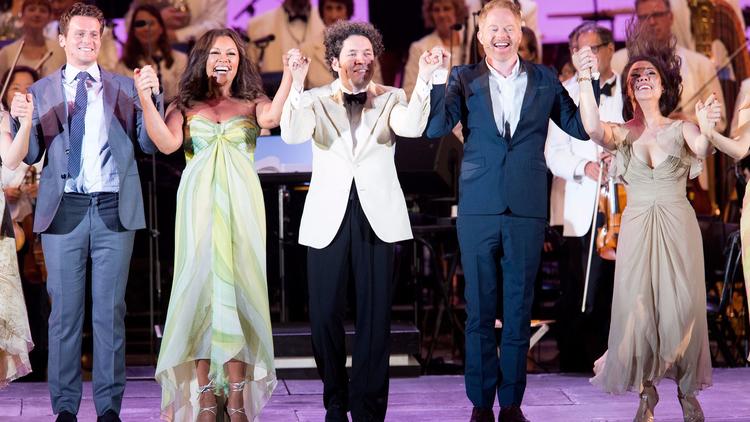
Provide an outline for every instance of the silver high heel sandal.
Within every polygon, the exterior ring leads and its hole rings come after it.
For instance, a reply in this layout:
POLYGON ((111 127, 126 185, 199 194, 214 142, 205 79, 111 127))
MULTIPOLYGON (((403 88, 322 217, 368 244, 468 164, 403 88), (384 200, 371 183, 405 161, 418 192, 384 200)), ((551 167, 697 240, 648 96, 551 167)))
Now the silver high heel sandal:
POLYGON ((683 413, 684 422, 705 422, 705 417, 702 410, 700 405, 695 395, 684 395, 678 387, 678 397, 683 413))
MULTIPOLYGON (((225 409, 227 414, 230 418, 234 415, 238 414, 245 415, 244 420, 248 420, 247 419, 246 413, 243 407, 237 408, 231 408, 227 406, 225 409)), ((246 381, 241 382, 233 383, 229 383, 230 390, 230 394, 233 392, 243 393, 246 381)))
MULTIPOLYGON (((213 394, 214 390, 214 384, 212 379, 209 383, 203 386, 199 386, 198 389, 199 396, 204 393, 210 392, 209 393, 213 394)), ((198 415, 203 412, 212 413, 213 415, 217 415, 217 405, 213 405, 206 407, 200 407, 198 411, 198 415)))
POLYGON ((633 422, 654 422, 654 409, 658 402, 659 397, 655 387, 651 382, 644 382, 642 390, 640 394, 640 403, 633 422))

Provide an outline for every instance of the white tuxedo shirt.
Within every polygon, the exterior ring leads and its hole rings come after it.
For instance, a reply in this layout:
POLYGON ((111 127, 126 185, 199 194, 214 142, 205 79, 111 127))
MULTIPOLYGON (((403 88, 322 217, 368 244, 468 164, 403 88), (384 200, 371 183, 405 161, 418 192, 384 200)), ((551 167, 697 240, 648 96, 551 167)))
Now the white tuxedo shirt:
POLYGON ((320 249, 329 245, 338 231, 348 205, 351 186, 354 180, 361 206, 375 234, 384 242, 396 242, 412 238, 412 234, 405 201, 397 175, 394 161, 395 135, 415 138, 421 136, 426 126, 430 110, 429 95, 431 85, 420 79, 409 102, 403 90, 371 82, 367 90, 367 100, 360 115, 351 120, 344 105, 341 82, 337 79, 330 84, 300 93, 293 89, 284 106, 281 121, 281 138, 288 143, 301 143, 311 139, 313 153, 312 176, 302 216, 299 237, 300 244, 320 249))
MULTIPOLYGON (((597 194, 597 183, 584 175, 584 166, 590 161, 597 161, 602 148, 592 141, 584 141, 573 138, 559 128, 554 122, 550 122, 545 150, 546 165, 554 175, 550 201, 550 225, 563 225, 563 236, 578 237, 585 235, 591 227, 593 211, 597 194)), ((599 109, 601 120, 619 123, 623 122, 622 114, 623 102, 621 93, 620 78, 616 75, 612 96, 601 95, 599 109)), ((562 84, 576 104, 579 102, 580 89, 575 77, 562 84)), ((602 85, 608 81, 601 81, 602 85)))

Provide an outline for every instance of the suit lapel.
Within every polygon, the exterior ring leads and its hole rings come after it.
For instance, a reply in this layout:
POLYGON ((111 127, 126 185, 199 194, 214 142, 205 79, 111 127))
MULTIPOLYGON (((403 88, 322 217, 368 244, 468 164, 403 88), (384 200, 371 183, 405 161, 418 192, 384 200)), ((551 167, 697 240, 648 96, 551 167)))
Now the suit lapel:
POLYGON ((515 140, 520 130, 525 127, 530 127, 533 125, 527 125, 525 121, 527 117, 530 119, 538 118, 533 113, 529 113, 528 110, 534 102, 536 96, 538 81, 537 82, 538 73, 534 68, 534 66, 528 62, 522 61, 521 63, 522 69, 526 71, 527 77, 527 83, 521 108, 518 123, 514 132, 511 138, 511 145, 515 140))
POLYGON ((490 73, 486 63, 487 62, 481 61, 476 64, 475 73, 470 79, 473 81, 470 84, 473 92, 476 92, 486 106, 485 110, 488 110, 488 117, 495 127, 497 135, 500 136, 500 131, 497 127, 497 124, 495 120, 489 81, 490 73))
POLYGON ((110 73, 103 70, 101 70, 101 75, 103 86, 103 106, 105 122, 105 127, 108 133, 111 126, 111 121, 114 114, 114 110, 119 90, 117 84, 110 73))
POLYGON ((69 126, 67 117, 68 111, 68 105, 65 98, 63 81, 62 76, 62 70, 59 70, 50 75, 49 83, 52 89, 43 89, 38 92, 45 96, 50 95, 46 99, 54 110, 54 112, 59 122, 59 127, 62 128, 63 136, 66 149, 68 148, 69 140, 69 126))

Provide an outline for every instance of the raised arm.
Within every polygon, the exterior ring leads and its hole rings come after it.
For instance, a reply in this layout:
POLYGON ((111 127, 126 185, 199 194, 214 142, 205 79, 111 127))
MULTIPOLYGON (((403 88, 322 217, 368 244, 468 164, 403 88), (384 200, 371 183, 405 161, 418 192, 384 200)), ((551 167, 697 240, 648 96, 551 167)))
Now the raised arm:
POLYGON ((11 106, 13 113, 19 120, 19 124, 14 137, 11 133, 11 115, 6 112, 0 112, 0 158, 3 165, 11 170, 15 170, 28 153, 31 130, 34 126, 33 122, 35 117, 38 119, 34 109, 33 95, 29 93, 26 94, 16 93, 12 101, 11 106))
MULTIPOLYGON (((160 152, 169 154, 179 149, 182 144, 182 118, 181 113, 178 119, 174 116, 165 122, 163 110, 163 103, 154 103, 151 95, 158 95, 159 90, 158 79, 156 73, 152 67, 147 65, 140 69, 134 69, 134 75, 135 85, 141 108, 142 121, 140 126, 145 127, 145 132, 160 152), (175 121, 179 120, 179 124, 175 121)), ((174 115, 174 109, 172 109, 172 115, 174 115)))
POLYGON ((580 89, 580 97, 578 109, 585 130, 594 142, 609 150, 613 150, 616 148, 611 126, 601 121, 598 106, 596 99, 591 73, 591 68, 598 68, 597 59, 589 47, 585 47, 573 54, 573 63, 578 72, 577 76, 580 89))
POLYGON ((292 144, 301 143, 311 139, 314 133, 315 125, 315 115, 312 106, 312 98, 308 95, 303 95, 304 85, 304 81, 308 71, 310 62, 309 58, 301 56, 290 57, 288 65, 291 74, 292 82, 290 91, 288 97, 284 103, 280 123, 282 140, 286 143, 292 144))
POLYGON ((741 159, 747 156, 750 149, 750 109, 739 109, 738 128, 734 138, 728 138, 717 131, 716 126, 721 118, 721 103, 713 94, 704 102, 698 101, 695 106, 696 117, 700 128, 693 127, 689 133, 685 134, 686 141, 693 152, 700 156, 700 151, 705 150, 704 156, 710 153, 711 145, 737 160, 741 159))
POLYGON ((443 49, 439 47, 430 52, 424 51, 419 58, 418 63, 419 69, 415 86, 410 99, 407 105, 405 95, 391 111, 389 118, 390 127, 399 136, 414 138, 420 137, 425 130, 430 113, 430 90, 432 78, 435 71, 443 66, 443 61, 447 56, 443 49))
POLYGON ((289 95, 292 84, 292 78, 288 64, 291 59, 296 61, 302 56, 298 49, 292 49, 284 55, 283 60, 284 62, 282 79, 279 87, 272 100, 264 97, 257 102, 256 109, 256 115, 258 123, 262 128, 271 129, 279 126, 284 104, 289 95))
MULTIPOLYGON (((434 72, 430 94, 430 112, 426 129, 424 134, 430 138, 440 138, 452 131, 461 118, 461 111, 465 100, 463 90, 459 76, 460 66, 453 67, 450 71, 446 87, 446 75, 448 75, 450 59, 450 53, 443 49, 442 70, 434 72)), ((440 48, 436 46, 433 50, 440 48)))

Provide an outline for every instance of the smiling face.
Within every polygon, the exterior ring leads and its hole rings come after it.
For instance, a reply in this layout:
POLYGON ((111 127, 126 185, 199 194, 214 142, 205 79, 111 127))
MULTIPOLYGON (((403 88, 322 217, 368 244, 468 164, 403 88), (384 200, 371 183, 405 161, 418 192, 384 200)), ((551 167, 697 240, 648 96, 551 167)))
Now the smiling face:
POLYGON ((511 60, 517 56, 522 37, 521 24, 520 20, 509 9, 497 7, 489 11, 483 20, 480 21, 479 30, 477 35, 479 40, 482 45, 487 56, 492 60, 501 62, 511 60))
POLYGON ((236 76, 240 60, 239 52, 237 46, 231 38, 227 36, 218 36, 209 51, 206 66, 206 72, 209 78, 214 80, 218 85, 222 86, 226 84, 231 84, 236 76))
POLYGON ((372 44, 367 37, 360 35, 352 35, 344 40, 338 59, 334 58, 331 64, 332 69, 337 73, 344 87, 353 92, 358 92, 364 90, 372 79, 374 63, 375 57, 372 44))
POLYGON ((84 69, 96 63, 101 43, 101 28, 99 20, 93 17, 83 16, 72 16, 69 22, 66 34, 60 34, 58 37, 60 45, 64 50, 66 54, 66 58, 68 63, 80 69, 84 69))
POLYGON ((638 101, 651 100, 659 100, 663 92, 663 88, 660 75, 656 67, 651 63, 647 61, 636 61, 631 67, 628 74, 628 88, 630 96, 638 101))

